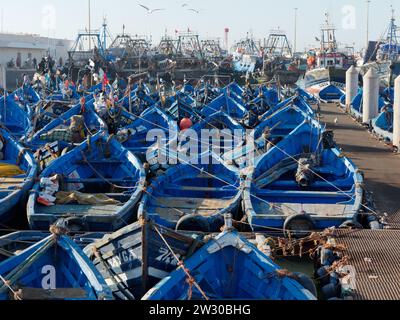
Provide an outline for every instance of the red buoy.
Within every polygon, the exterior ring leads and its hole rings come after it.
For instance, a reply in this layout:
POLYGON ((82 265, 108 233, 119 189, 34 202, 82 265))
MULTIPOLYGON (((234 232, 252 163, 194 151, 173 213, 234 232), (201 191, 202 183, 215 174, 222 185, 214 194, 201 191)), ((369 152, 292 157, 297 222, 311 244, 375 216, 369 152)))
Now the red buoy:
POLYGON ((189 129, 193 126, 193 122, 188 118, 183 118, 180 123, 180 127, 181 131, 183 131, 189 129))

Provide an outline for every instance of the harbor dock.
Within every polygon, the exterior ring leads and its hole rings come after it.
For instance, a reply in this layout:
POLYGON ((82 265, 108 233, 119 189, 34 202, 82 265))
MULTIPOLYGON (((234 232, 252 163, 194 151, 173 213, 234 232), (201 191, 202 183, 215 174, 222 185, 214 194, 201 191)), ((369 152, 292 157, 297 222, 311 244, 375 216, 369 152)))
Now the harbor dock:
POLYGON ((356 278, 356 289, 352 299, 357 300, 398 300, 400 293, 400 279, 398 275, 398 267, 400 263, 400 231, 396 230, 338 230, 337 242, 346 247, 345 254, 350 257, 350 265, 354 267, 356 271, 355 280, 356 278))
POLYGON ((365 184, 368 191, 372 193, 376 208, 379 214, 383 215, 387 213, 387 222, 391 228, 400 229, 399 194, 400 196, 400 156, 392 152, 392 148, 372 135, 368 130, 339 108, 334 104, 321 104, 321 121, 326 123, 328 129, 333 130, 338 145, 343 151, 365 174, 365 184))

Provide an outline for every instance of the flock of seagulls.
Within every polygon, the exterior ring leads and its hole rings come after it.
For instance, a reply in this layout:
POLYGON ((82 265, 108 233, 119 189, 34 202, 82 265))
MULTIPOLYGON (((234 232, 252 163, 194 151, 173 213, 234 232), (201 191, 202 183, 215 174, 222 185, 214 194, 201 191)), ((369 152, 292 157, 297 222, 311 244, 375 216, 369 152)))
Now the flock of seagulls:
MULTIPOLYGON (((148 14, 153 14, 155 12, 164 11, 167 9, 161 8, 156 8, 152 9, 142 4, 137 4, 141 7, 146 10, 148 14)), ((181 7, 183 8, 187 8, 187 10, 193 12, 197 14, 200 14, 201 10, 193 9, 195 8, 190 8, 188 3, 183 3, 181 7)))

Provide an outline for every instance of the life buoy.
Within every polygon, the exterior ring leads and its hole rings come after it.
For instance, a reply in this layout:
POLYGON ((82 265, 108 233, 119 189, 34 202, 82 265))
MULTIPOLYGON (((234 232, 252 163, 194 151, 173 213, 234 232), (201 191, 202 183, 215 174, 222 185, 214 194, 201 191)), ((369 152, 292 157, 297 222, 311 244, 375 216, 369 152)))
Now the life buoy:
POLYGON ((309 215, 303 212, 303 213, 292 215, 287 218, 284 224, 283 228, 286 235, 290 234, 296 238, 305 237, 311 234, 312 231, 315 230, 315 225, 313 221, 309 215))
POLYGON ((194 231, 210 233, 211 227, 208 219, 204 217, 197 214, 189 214, 191 215, 186 215, 181 218, 177 223, 176 227, 176 231, 194 231))

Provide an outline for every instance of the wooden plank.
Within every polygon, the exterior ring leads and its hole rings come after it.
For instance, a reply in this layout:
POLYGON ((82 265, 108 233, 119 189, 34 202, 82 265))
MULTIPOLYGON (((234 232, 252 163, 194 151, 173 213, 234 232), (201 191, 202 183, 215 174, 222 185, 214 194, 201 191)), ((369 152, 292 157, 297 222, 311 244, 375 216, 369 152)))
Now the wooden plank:
POLYGON ((39 206, 37 214, 50 214, 61 215, 65 214, 65 215, 69 214, 84 215, 107 215, 107 214, 111 215, 116 213, 123 206, 113 205, 97 205, 99 206, 93 205, 56 205, 51 207, 39 206))
POLYGON ((156 199, 155 204, 156 206, 176 208, 179 209, 183 208, 184 209, 188 209, 193 208, 209 210, 215 210, 224 208, 230 205, 233 201, 232 199, 228 200, 213 199, 193 198, 160 197, 156 199))
POLYGON ((67 288, 50 290, 46 290, 38 288, 22 288, 18 290, 18 296, 23 300, 52 300, 75 299, 86 299, 88 296, 87 292, 83 289, 79 288, 67 288))

